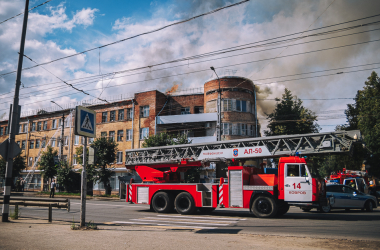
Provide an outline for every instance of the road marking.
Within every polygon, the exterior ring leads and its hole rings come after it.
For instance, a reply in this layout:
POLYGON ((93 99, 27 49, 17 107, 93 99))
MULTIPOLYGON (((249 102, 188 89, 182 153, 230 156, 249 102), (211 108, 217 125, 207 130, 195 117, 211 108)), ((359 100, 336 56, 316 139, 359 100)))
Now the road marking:
POLYGON ((156 215, 160 217, 178 218, 182 218, 197 219, 207 219, 214 220, 218 219, 223 220, 229 220, 233 221, 248 220, 246 219, 236 218, 232 218, 216 217, 203 217, 187 216, 180 215, 175 216, 165 215, 156 215))
POLYGON ((202 225, 206 225, 223 226, 227 226, 230 224, 214 223, 209 223, 193 222, 177 221, 160 221, 154 220, 138 219, 130 219, 134 221, 157 222, 165 222, 169 223, 184 224, 189 224, 202 225))

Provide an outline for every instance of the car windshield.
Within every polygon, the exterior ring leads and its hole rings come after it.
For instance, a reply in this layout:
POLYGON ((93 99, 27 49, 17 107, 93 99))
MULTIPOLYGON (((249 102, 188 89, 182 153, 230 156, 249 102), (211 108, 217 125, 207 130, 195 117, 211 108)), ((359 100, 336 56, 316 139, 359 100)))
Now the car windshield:
POLYGON ((321 178, 321 177, 318 171, 316 164, 315 164, 312 162, 308 161, 307 163, 307 167, 310 173, 312 178, 321 178))

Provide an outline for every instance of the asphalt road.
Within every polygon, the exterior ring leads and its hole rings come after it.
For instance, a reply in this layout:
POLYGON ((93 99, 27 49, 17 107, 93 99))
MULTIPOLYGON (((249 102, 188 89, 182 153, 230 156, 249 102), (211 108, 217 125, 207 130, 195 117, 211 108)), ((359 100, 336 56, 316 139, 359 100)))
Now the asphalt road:
MULTIPOLYGON (((160 214, 150 211, 148 206, 131 204, 121 201, 111 201, 87 200, 86 222, 92 221, 99 225, 103 224, 112 225, 154 227, 166 228, 172 230, 195 230, 196 233, 221 233, 230 234, 247 233, 251 234, 308 237, 365 240, 373 240, 380 241, 379 235, 380 229, 380 209, 378 208, 371 213, 358 210, 352 210, 348 212, 344 210, 334 210, 327 214, 316 212, 304 212, 298 208, 294 207, 290 208, 289 212, 280 218, 268 219, 259 219, 254 217, 245 209, 217 209, 209 215, 201 214, 187 215, 180 215, 176 213, 164 214, 160 214)), ((80 215, 80 200, 73 199, 71 202, 71 209, 69 213, 64 209, 53 209, 53 221, 65 221, 79 223, 80 215)), ((41 219, 47 219, 48 215, 48 209, 36 207, 20 207, 21 217, 41 219)))

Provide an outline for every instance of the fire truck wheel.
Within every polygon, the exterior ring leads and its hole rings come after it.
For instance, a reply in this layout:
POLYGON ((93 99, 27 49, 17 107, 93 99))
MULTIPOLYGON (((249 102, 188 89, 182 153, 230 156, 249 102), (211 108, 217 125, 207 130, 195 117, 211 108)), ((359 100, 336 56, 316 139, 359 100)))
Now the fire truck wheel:
POLYGON ((367 201, 365 204, 365 208, 367 212, 372 212, 373 210, 373 203, 371 201, 367 201))
POLYGON ((270 218, 275 217, 278 211, 278 207, 276 202, 272 197, 264 196, 259 196, 253 201, 252 205, 251 210, 256 217, 261 218, 270 218))
POLYGON ((191 214, 194 212, 195 208, 195 203, 192 196, 188 193, 187 192, 183 192, 179 194, 178 194, 174 202, 176 211, 181 214, 191 214))
POLYGON ((155 194, 152 200, 152 206, 155 211, 159 213, 167 213, 172 211, 173 209, 173 199, 171 195, 165 192, 159 192, 155 194))

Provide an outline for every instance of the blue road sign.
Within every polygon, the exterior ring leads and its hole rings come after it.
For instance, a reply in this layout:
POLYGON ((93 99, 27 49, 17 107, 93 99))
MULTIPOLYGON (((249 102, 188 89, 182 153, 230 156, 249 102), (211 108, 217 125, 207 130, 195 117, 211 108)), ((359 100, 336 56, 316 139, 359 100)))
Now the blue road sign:
POLYGON ((81 106, 77 106, 76 109, 75 130, 75 135, 79 135, 93 138, 96 137, 96 112, 92 110, 85 108, 81 106))

